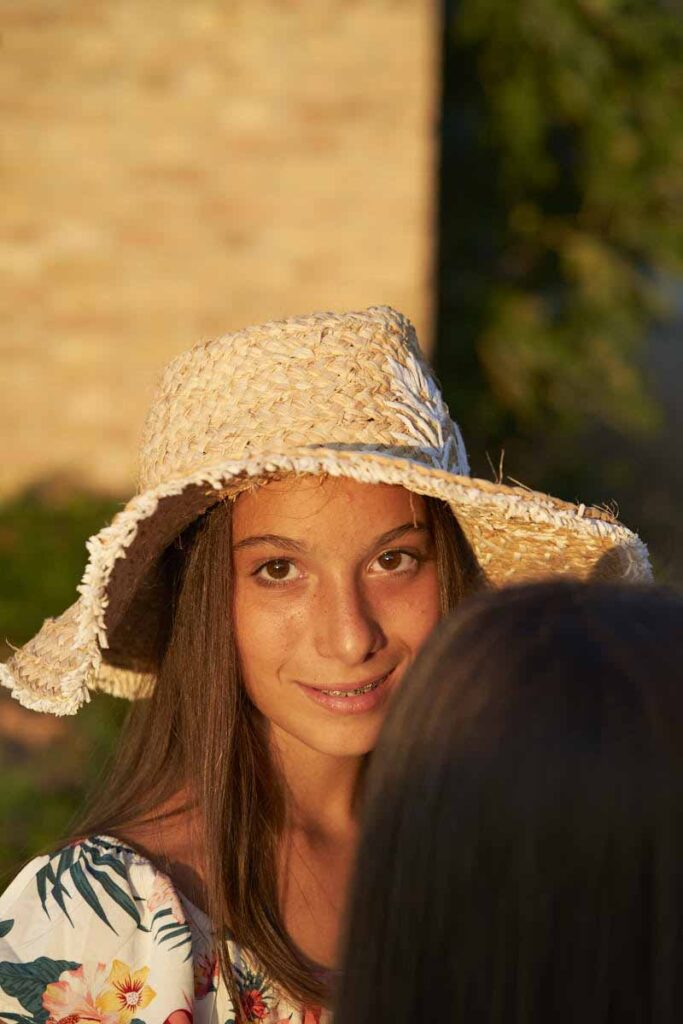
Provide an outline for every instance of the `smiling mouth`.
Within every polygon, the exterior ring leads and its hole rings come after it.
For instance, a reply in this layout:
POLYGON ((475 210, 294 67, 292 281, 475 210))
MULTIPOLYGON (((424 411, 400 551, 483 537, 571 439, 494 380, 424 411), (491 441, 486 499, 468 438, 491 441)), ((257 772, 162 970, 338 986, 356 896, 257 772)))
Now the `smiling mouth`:
POLYGON ((390 673, 389 672, 384 675, 364 685, 354 689, 346 689, 342 690, 336 689, 319 689, 319 692, 329 696, 345 698, 359 696, 370 692, 378 688, 388 677, 390 673))

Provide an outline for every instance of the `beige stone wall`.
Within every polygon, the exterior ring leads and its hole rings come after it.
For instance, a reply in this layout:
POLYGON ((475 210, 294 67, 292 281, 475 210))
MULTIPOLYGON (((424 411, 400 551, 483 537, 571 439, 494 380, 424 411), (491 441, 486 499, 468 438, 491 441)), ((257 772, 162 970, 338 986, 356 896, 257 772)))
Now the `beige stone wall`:
POLYGON ((375 303, 392 303, 412 317, 428 344, 437 48, 437 0, 0 0, 2 137, 0 228, 0 354, 2 358, 0 497, 51 474, 73 476, 95 488, 126 492, 133 480, 137 438, 155 376, 167 359, 196 341, 257 321, 322 308, 353 308, 375 303))

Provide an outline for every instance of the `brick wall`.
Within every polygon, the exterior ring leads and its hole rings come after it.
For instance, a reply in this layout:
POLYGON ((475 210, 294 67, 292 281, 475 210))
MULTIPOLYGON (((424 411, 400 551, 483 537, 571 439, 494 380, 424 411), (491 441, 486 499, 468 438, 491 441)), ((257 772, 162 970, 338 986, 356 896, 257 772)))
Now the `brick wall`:
POLYGON ((379 302, 392 303, 414 318, 428 346, 438 8, 435 0, 97 0, 0 0, 3 41, 0 81, 3 125, 0 220, 0 352, 2 359, 0 497, 47 476, 67 476, 104 491, 128 491, 133 481, 136 442, 155 376, 165 361, 194 342, 260 320, 322 308, 351 308, 379 302))

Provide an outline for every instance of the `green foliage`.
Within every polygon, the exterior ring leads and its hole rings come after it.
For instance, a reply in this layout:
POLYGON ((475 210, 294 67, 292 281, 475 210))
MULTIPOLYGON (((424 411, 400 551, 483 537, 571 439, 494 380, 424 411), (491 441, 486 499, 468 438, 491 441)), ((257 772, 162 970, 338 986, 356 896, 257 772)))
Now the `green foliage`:
POLYGON ((645 431, 657 425, 657 412, 640 367, 638 347, 648 325, 665 311, 652 269, 683 267, 683 234, 679 220, 683 201, 683 18, 658 0, 462 0, 446 4, 440 275, 440 299, 437 368, 454 410, 467 431, 486 447, 512 435, 552 437, 580 426, 587 419, 620 431, 645 431))
POLYGON ((80 581, 87 560, 86 539, 107 523, 120 506, 111 500, 71 491, 55 495, 35 490, 26 493, 0 506, 0 640, 19 646, 34 634, 45 617, 59 614, 77 598, 76 587, 80 581))
MULTIPOLYGON (((88 788, 103 769, 126 710, 126 703, 100 693, 76 718, 55 719, 20 709, 4 691, 0 691, 0 820, 3 829, 0 844, 0 890, 23 859, 58 842, 64 836, 88 788)), ((86 560, 85 541, 111 518, 118 504, 81 493, 52 495, 30 492, 0 506, 0 638, 18 647, 36 632, 45 617, 58 614, 74 601, 86 560)))

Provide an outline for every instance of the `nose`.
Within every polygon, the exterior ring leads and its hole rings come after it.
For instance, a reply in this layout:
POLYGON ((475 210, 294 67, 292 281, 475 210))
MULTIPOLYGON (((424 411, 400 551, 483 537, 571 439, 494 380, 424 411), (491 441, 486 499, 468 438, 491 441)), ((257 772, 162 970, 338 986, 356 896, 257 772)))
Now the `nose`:
POLYGON ((386 644, 386 638, 379 622, 358 580, 350 578, 344 580, 328 581, 320 586, 313 612, 313 632, 316 650, 321 657, 351 667, 365 663, 386 644))

